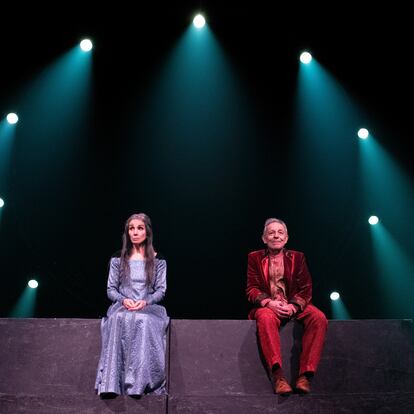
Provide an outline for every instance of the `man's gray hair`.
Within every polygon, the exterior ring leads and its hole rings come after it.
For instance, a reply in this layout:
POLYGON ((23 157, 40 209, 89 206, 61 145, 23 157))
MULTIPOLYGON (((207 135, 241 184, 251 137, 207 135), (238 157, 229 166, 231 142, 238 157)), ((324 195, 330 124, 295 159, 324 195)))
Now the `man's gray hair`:
POLYGON ((265 222, 264 226, 263 235, 266 233, 266 229, 268 225, 275 222, 283 225, 285 229, 286 233, 287 234, 288 234, 287 227, 285 223, 285 222, 280 219, 274 218, 268 218, 265 222))

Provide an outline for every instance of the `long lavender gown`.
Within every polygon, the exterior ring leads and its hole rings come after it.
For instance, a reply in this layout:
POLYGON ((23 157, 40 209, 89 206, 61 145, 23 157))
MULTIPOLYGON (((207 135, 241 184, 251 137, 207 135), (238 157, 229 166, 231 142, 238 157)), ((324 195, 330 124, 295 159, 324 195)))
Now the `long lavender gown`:
POLYGON ((165 364, 166 334, 169 321, 165 308, 157 304, 163 299, 166 289, 166 260, 155 258, 155 277, 151 287, 146 286, 145 265, 145 260, 130 260, 130 279, 126 281, 121 281, 119 276, 120 258, 111 258, 107 289, 108 298, 113 302, 101 323, 102 347, 95 386, 96 393, 110 393, 134 395, 151 394, 165 394, 165 364), (142 311, 129 311, 121 304, 124 298, 130 298, 136 300, 146 300, 147 305, 142 311))

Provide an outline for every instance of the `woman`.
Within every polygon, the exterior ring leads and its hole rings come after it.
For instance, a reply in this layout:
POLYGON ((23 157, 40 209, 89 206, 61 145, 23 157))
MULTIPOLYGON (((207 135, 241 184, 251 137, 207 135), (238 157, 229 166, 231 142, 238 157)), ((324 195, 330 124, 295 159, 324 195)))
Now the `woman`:
POLYGON ((166 333, 169 321, 165 308, 157 304, 163 299, 166 289, 166 262, 155 253, 152 242, 153 238, 151 222, 147 215, 141 213, 133 215, 126 221, 120 257, 111 257, 107 291, 108 298, 113 302, 101 324, 102 348, 95 387, 97 394, 111 393, 132 395, 153 394, 165 394, 165 363, 166 333))

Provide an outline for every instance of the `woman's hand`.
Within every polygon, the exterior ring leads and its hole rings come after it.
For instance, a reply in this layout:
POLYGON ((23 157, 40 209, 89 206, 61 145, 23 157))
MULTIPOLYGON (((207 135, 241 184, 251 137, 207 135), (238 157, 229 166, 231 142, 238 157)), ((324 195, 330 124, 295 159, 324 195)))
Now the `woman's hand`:
POLYGON ((132 308, 133 307, 134 307, 136 302, 134 300, 126 298, 127 299, 124 299, 122 303, 124 307, 126 307, 128 309, 132 308))
POLYGON ((146 305, 147 304, 145 300, 141 300, 135 301, 131 300, 132 302, 132 306, 127 307, 128 310, 133 311, 138 311, 144 309, 144 308, 146 305))

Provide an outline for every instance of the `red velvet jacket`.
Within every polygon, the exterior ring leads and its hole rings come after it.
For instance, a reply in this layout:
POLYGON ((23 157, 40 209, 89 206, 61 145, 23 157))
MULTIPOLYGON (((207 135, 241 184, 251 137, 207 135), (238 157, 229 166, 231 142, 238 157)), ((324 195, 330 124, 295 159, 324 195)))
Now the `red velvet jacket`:
MULTIPOLYGON (((306 262, 304 254, 301 252, 284 249, 284 278, 286 286, 286 294, 289 303, 293 303, 299 306, 301 312, 311 300, 312 296, 312 284, 311 277, 306 262)), ((246 290, 247 298, 255 307, 249 312, 249 318, 253 318, 256 310, 262 300, 271 297, 270 287, 268 275, 268 259, 267 250, 263 250, 265 249, 249 253, 248 258, 247 281, 247 286, 246 290)))

